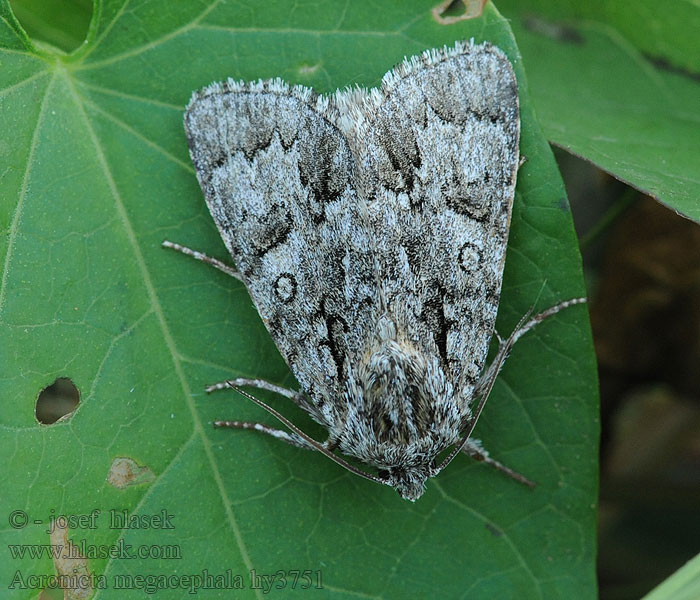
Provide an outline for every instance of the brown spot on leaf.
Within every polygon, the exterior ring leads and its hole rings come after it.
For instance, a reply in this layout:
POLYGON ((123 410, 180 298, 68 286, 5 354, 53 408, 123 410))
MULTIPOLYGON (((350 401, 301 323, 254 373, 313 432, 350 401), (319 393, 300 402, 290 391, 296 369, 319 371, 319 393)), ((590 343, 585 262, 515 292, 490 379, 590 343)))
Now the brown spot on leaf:
POLYGON ((133 459, 126 457, 116 457, 111 464, 107 478, 108 483, 119 489, 124 489, 130 486, 149 483, 155 480, 155 476, 152 470, 148 467, 144 466, 139 466, 133 459))
POLYGON ((94 591, 89 571, 87 558, 81 555, 78 548, 68 538, 68 526, 65 517, 60 517, 52 522, 53 527, 50 536, 50 543, 57 553, 60 548, 60 555, 54 555, 53 562, 58 575, 57 579, 64 591, 64 600, 86 600, 92 597, 94 591))

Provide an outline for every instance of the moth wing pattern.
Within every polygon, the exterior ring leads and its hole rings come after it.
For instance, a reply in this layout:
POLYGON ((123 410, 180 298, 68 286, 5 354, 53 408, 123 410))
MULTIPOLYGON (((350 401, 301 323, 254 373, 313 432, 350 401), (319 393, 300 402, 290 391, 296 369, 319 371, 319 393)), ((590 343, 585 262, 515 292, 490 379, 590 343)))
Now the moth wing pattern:
POLYGON ((359 189, 375 196, 380 207, 373 221, 374 237, 380 240, 381 273, 388 303, 395 307, 410 306, 404 326, 421 352, 439 356, 443 370, 468 400, 482 372, 497 314, 519 158, 519 113, 517 83, 510 62, 500 50, 489 44, 476 45, 464 43, 449 50, 434 50, 405 61, 384 76, 381 88, 355 100, 361 114, 352 128, 362 169, 358 169, 359 189))
POLYGON ((344 338, 354 325, 351 315, 363 310, 348 306, 357 299, 345 297, 350 263, 355 271, 371 271, 369 232, 361 226, 362 218, 352 181, 354 164, 349 143, 335 124, 338 119, 332 102, 300 86, 291 87, 280 80, 251 83, 229 82, 214 84, 195 94, 186 111, 185 127, 196 172, 210 210, 225 243, 271 336, 300 384, 312 401, 313 416, 325 424, 322 412, 328 399, 342 397, 341 374, 347 351, 344 338))

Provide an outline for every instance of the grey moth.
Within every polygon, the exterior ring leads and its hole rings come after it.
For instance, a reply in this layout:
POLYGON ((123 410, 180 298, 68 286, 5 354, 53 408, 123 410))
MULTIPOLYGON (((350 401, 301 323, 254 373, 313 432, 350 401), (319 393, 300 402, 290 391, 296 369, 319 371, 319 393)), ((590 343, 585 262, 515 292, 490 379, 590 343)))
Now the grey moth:
POLYGON ((544 318, 584 299, 569 300, 531 318, 525 317, 510 337, 502 341, 490 366, 484 367, 497 313, 518 167, 520 121, 516 78, 505 53, 489 43, 458 42, 454 47, 431 50, 405 60, 385 75, 378 89, 344 89, 328 97, 278 79, 245 83, 232 80, 211 85, 194 94, 186 110, 185 127, 193 164, 208 206, 236 268, 172 242, 163 243, 215 266, 243 281, 268 330, 301 387, 293 391, 259 379, 237 378, 208 388, 233 387, 277 417, 290 431, 245 421, 217 421, 216 426, 259 430, 302 448, 318 451, 358 475, 394 487, 405 499, 414 500, 422 495, 426 480, 440 472, 460 451, 491 464, 526 484, 531 482, 492 458, 471 435, 500 368, 516 340, 544 318), (329 431, 327 440, 318 442, 240 386, 270 390, 290 399, 329 431), (374 468, 372 473, 356 465, 360 462, 374 468))

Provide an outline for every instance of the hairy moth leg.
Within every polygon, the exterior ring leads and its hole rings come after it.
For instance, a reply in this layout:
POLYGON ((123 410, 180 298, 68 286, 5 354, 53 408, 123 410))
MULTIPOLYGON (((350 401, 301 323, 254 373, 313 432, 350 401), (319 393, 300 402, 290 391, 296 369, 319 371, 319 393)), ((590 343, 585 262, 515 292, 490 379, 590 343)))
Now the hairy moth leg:
POLYGON ((287 432, 267 425, 259 422, 239 421, 225 421, 215 421, 213 424, 215 428, 224 428, 253 430, 264 433, 289 444, 297 447, 309 450, 315 450, 317 449, 304 439, 293 432, 287 432))
POLYGON ((166 240, 162 242, 162 247, 172 249, 182 253, 195 259, 210 265, 223 272, 241 281, 243 280, 239 272, 234 268, 217 259, 200 252, 170 241, 166 240))
POLYGON ((277 385, 260 379, 238 378, 226 381, 207 386, 206 392, 210 393, 217 390, 228 389, 235 387, 247 386, 272 392, 290 399, 299 405, 299 400, 303 398, 301 392, 282 387, 277 385))
POLYGON ((482 462, 502 472, 513 479, 530 487, 534 488, 536 484, 521 474, 490 457, 488 451, 484 448, 479 440, 470 438, 461 451, 477 461, 482 462))
POLYGON ((224 381, 206 387, 206 392, 210 393, 214 391, 225 389, 235 389, 242 386, 252 387, 278 394, 291 400, 298 406, 308 413, 312 415, 316 414, 315 407, 309 403, 302 392, 297 391, 282 387, 277 385, 260 379, 236 378, 236 379, 224 381))
MULTIPOLYGON (((296 404, 308 413, 313 410, 302 393, 259 379, 238 378, 207 386, 206 393, 224 389, 236 389, 241 386, 245 386, 272 392, 292 400, 296 404)), ((253 430, 261 432, 298 447, 310 450, 316 450, 316 448, 301 436, 294 433, 271 427, 263 423, 233 420, 219 420, 214 422, 214 428, 227 428, 253 430)), ((323 446, 332 450, 333 445, 326 441, 323 446)))

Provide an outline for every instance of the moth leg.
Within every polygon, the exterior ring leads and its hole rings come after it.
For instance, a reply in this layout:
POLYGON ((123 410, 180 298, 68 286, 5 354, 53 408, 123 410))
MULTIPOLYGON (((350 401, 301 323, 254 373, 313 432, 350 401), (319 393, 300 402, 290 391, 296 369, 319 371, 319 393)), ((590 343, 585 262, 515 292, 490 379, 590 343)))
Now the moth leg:
POLYGON ((210 393, 217 390, 230 389, 243 386, 248 387, 252 387, 272 392, 278 394, 291 400, 298 406, 313 416, 317 415, 317 410, 306 398, 302 392, 297 391, 282 387, 277 385, 260 379, 236 378, 236 379, 224 381, 206 387, 206 392, 210 393))
POLYGON ((513 470, 494 459, 490 458, 488 451, 484 449, 480 441, 476 439, 470 438, 462 449, 463 452, 478 461, 489 465, 504 473, 513 479, 530 487, 534 488, 536 484, 518 472, 513 470))
POLYGON ((242 277, 236 269, 216 259, 198 251, 193 250, 189 248, 176 243, 166 240, 161 243, 163 247, 172 249, 180 252, 195 259, 210 265, 227 274, 241 281, 243 281, 242 277))
POLYGON ((236 420, 232 421, 214 421, 214 428, 225 428, 255 430, 267 434, 275 438, 297 447, 309 450, 315 450, 317 449, 300 436, 292 432, 288 432, 268 426, 262 423, 257 422, 239 421, 236 420))
POLYGON ((301 392, 282 387, 277 385, 260 379, 236 378, 236 379, 224 381, 211 385, 206 388, 206 392, 210 393, 217 390, 226 389, 230 389, 235 386, 236 387, 247 386, 272 392, 283 396, 293 400, 296 402, 298 397, 302 395, 301 392))
MULTIPOLYGON (((276 393, 290 399, 303 409, 311 414, 315 414, 315 408, 307 400, 301 392, 282 387, 264 380, 243 378, 239 378, 218 383, 207 387, 205 391, 210 392, 222 389, 230 389, 234 387, 245 386, 252 387, 276 393)), ((298 434, 274 428, 259 422, 235 421, 222 421, 214 421, 214 427, 219 428, 228 427, 226 428, 255 430, 272 436, 294 446, 309 450, 318 450, 314 446, 298 434)), ((332 451, 335 445, 331 442, 329 440, 321 445, 332 451)))

